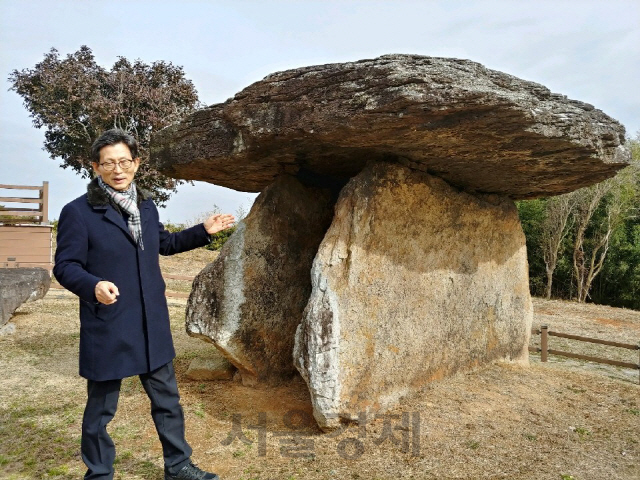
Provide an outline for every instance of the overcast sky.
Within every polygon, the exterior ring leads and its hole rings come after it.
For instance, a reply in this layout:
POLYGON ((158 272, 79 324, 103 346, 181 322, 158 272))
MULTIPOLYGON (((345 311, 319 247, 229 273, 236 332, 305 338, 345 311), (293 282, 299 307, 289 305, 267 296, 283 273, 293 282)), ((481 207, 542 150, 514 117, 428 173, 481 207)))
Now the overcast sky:
MULTIPOLYGON (((59 166, 59 161, 50 159, 42 149, 44 132, 34 128, 20 97, 9 90, 8 76, 13 69, 33 68, 53 46, 64 56, 86 45, 92 49, 98 63, 109 70, 119 55, 149 63, 161 59, 184 67, 185 75, 193 81, 203 102, 209 105, 223 102, 239 90, 273 72, 302 66, 357 60, 392 53, 403 53, 471 59, 491 68, 542 84, 568 97, 590 103, 622 123, 631 137, 640 130, 640 0, 589 0, 519 1, 515 0, 331 1, 198 1, 194 0, 168 1, 0 0, 0 71, 4 88, 0 89, 0 184, 39 184, 44 180, 50 181, 50 219, 57 218, 63 205, 84 192, 86 181, 59 166)), ((248 209, 255 195, 202 183, 181 187, 160 214, 163 221, 185 222, 216 206, 233 214, 241 205, 248 209)))

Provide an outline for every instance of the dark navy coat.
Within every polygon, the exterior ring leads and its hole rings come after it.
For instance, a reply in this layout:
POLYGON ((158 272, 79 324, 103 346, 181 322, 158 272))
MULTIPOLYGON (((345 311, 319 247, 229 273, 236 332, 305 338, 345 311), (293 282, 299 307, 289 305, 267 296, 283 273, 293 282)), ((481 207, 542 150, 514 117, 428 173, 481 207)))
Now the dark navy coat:
POLYGON ((169 233, 159 221, 157 209, 149 195, 138 189, 138 202, 141 216, 144 251, 136 245, 119 210, 110 203, 106 194, 94 180, 89 185, 87 193, 64 206, 59 219, 54 274, 60 284, 77 295, 80 300, 80 375, 88 379, 99 381, 118 379, 151 371, 171 361, 175 356, 165 295, 165 286, 159 266, 159 254, 171 255, 209 244, 210 239, 202 223, 178 233, 169 233), (105 305, 97 302, 94 291, 96 284, 102 280, 113 282, 118 288, 120 294, 115 304, 105 305))

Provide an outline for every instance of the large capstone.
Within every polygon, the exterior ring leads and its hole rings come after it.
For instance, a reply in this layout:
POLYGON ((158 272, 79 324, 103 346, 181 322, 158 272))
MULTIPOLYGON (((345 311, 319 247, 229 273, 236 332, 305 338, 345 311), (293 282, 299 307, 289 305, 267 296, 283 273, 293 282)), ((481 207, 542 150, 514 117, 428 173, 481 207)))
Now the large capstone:
POLYGON ((213 343, 233 365, 239 369, 244 384, 253 384, 259 381, 275 382, 291 377, 296 372, 292 359, 295 330, 300 322, 311 291, 310 271, 313 258, 332 219, 334 196, 330 190, 303 186, 292 176, 282 175, 258 196, 248 216, 239 225, 222 249, 219 256, 196 277, 187 308, 187 332, 213 343))
POLYGON ((0 270, 0 326, 5 325, 17 309, 24 303, 28 301, 33 301, 44 297, 50 287, 51 279, 49 272, 41 268, 4 268, 0 270))
POLYGON ((533 310, 529 292, 525 239, 513 201, 494 195, 472 195, 460 191, 438 178, 397 165, 381 163, 365 169, 344 188, 336 205, 334 220, 318 250, 311 273, 313 289, 296 337, 294 360, 310 389, 315 418, 323 429, 337 428, 341 418, 354 419, 363 411, 383 411, 403 396, 433 380, 495 360, 528 361, 528 345, 533 310))
POLYGON ((306 67, 272 74, 248 87, 226 102, 196 112, 181 123, 162 130, 153 137, 151 157, 161 171, 176 178, 201 180, 243 191, 261 191, 283 172, 298 176, 303 181, 327 178, 342 181, 358 173, 369 160, 381 160, 401 163, 413 169, 430 173, 468 191, 496 193, 518 199, 561 194, 601 181, 614 175, 629 159, 622 125, 591 105, 552 93, 544 86, 493 70, 468 60, 407 55, 388 55, 371 60, 306 67))

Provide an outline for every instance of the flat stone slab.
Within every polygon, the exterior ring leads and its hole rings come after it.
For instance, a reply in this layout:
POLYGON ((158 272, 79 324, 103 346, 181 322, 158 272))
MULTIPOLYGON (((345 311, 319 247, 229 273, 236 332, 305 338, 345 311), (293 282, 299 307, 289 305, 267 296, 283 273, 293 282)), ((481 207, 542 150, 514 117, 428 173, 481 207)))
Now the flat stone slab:
POLYGON ((218 380, 232 380, 236 371, 235 367, 222 356, 219 354, 204 358, 196 358, 192 360, 187 370, 186 375, 189 378, 195 380, 207 381, 218 380))
POLYGON ((2 268, 0 271, 0 326, 6 324, 18 308, 24 303, 28 301, 33 301, 44 297, 50 287, 51 279, 49 272, 41 268, 2 268))
POLYGON ((16 329, 15 324, 10 322, 0 327, 0 336, 7 336, 12 335, 15 333, 16 329))
POLYGON ((513 200, 495 195, 472 195, 459 191, 439 178, 395 164, 378 164, 366 168, 343 188, 336 206, 334 220, 319 248, 312 267, 312 292, 296 335, 294 363, 309 386, 316 420, 321 428, 328 430, 339 427, 341 419, 357 420, 359 412, 384 412, 403 396, 416 391, 431 381, 498 360, 528 363, 528 349, 533 311, 529 290, 525 239, 513 200))
POLYGON ((196 112, 179 124, 163 129, 152 137, 151 159, 162 172, 176 178, 201 180, 242 191, 261 191, 283 172, 305 179, 345 182, 371 161, 394 161, 437 176, 467 191, 496 193, 517 199, 563 194, 613 176, 630 159, 623 126, 591 105, 550 92, 547 87, 487 68, 474 61, 409 55, 387 55, 372 60, 313 66, 275 73, 251 85, 226 102, 196 112))

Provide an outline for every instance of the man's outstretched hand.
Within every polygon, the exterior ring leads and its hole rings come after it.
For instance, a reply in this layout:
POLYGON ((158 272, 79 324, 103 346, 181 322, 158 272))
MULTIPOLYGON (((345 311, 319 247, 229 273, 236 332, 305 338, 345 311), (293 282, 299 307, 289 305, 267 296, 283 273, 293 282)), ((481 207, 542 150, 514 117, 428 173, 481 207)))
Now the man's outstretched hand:
POLYGON ((96 284, 95 288, 95 292, 96 298, 100 303, 107 305, 114 304, 117 300, 117 296, 119 295, 119 291, 116 285, 111 282, 107 281, 101 281, 96 284))
POLYGON ((208 234, 212 235, 220 231, 224 230, 233 226, 235 219, 233 215, 229 214, 215 214, 206 219, 203 223, 204 227, 208 234))

